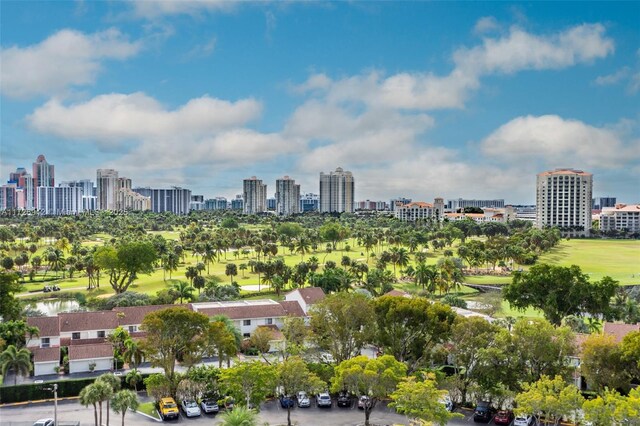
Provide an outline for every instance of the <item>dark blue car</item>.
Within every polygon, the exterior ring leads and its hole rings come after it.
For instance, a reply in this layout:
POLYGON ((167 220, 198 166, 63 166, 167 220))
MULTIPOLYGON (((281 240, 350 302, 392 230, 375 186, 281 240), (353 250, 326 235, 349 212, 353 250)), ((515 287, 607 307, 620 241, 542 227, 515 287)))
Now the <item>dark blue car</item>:
POLYGON ((294 398, 290 396, 286 396, 282 395, 281 397, 280 395, 280 401, 281 407, 285 409, 292 408, 293 408, 295 404, 294 402, 294 398))

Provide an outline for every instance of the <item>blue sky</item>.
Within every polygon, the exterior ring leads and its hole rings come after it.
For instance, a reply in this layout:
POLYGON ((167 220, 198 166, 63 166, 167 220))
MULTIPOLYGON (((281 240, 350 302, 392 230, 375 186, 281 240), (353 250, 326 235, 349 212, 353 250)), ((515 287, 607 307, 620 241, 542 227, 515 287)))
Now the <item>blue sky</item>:
POLYGON ((56 166, 56 181, 95 178, 96 168, 114 168, 134 181, 134 186, 183 186, 208 197, 240 194, 243 179, 254 175, 264 180, 271 195, 277 178, 288 174, 302 184, 302 192, 318 192, 318 173, 342 167, 355 173, 357 200, 403 197, 429 201, 434 197, 503 198, 512 203, 534 203, 536 173, 554 167, 573 167, 594 173, 594 196, 613 195, 627 203, 640 203, 640 103, 640 2, 294 2, 120 1, 1 1, 0 174, 3 180, 18 166, 29 167, 40 153, 56 166))

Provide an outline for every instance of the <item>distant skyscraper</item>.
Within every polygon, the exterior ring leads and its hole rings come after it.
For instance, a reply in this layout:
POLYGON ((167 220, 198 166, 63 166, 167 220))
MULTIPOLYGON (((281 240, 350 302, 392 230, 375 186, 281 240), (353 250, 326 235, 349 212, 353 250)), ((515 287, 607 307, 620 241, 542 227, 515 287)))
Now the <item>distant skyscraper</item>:
POLYGON ((483 200, 469 199, 465 199, 460 198, 453 200, 447 200, 447 209, 454 211, 468 207, 485 208, 504 208, 505 204, 504 199, 483 200))
POLYGON ((38 205, 37 200, 37 187, 55 187, 55 177, 54 166, 49 164, 46 160, 44 155, 40 154, 32 166, 32 171, 34 194, 34 206, 38 205))
POLYGON ((617 203, 617 198, 615 197, 608 196, 606 197, 598 197, 594 198, 592 204, 592 208, 596 210, 603 210, 604 208, 608 208, 615 207, 617 203))
POLYGON ((22 210, 34 210, 35 208, 34 180, 31 174, 27 173, 26 169, 22 167, 18 167, 15 172, 10 173, 8 184, 15 184, 16 188, 16 208, 22 210))
POLYGON ((191 200, 191 190, 178 187, 174 187, 167 189, 154 189, 146 187, 148 188, 134 188, 133 191, 145 197, 149 197, 151 200, 151 210, 156 213, 169 212, 179 215, 185 215, 189 213, 191 200))
POLYGON ((546 171, 537 175, 536 214, 536 226, 540 228, 557 226, 563 234, 577 236, 588 236, 590 232, 592 219, 591 214, 593 175, 580 170, 568 169, 557 169, 553 171, 546 171))
POLYGON ((345 171, 339 167, 335 171, 328 174, 320 173, 320 213, 330 212, 328 213, 336 212, 340 213, 345 212, 354 212, 354 179, 351 171, 345 171))
POLYGON ((319 194, 308 193, 300 197, 300 212, 319 211, 319 194))
POLYGON ((82 197, 83 209, 86 211, 93 211, 97 209, 97 204, 96 189, 92 181, 88 179, 82 179, 84 180, 70 181, 61 182, 59 186, 78 187, 82 189, 82 197))
POLYGON ((118 172, 113 169, 97 169, 97 176, 96 185, 97 207, 98 210, 110 210, 114 211, 117 210, 118 177, 118 172))
POLYGON ((237 194, 235 199, 232 199, 230 204, 232 210, 243 210, 244 208, 244 201, 241 194, 237 194))
POLYGON ((300 185, 295 183, 295 180, 290 178, 289 176, 285 176, 281 179, 276 179, 276 203, 275 210, 278 215, 283 215, 285 216, 295 214, 300 212, 300 185))
POLYGON ((243 212, 246 214, 253 214, 265 212, 267 209, 266 197, 267 187, 261 180, 254 176, 243 181, 243 193, 244 205, 243 212))
POLYGON ((83 194, 81 187, 58 186, 60 187, 38 187, 38 203, 37 208, 41 215, 68 215, 80 213, 84 211, 82 198, 83 194))

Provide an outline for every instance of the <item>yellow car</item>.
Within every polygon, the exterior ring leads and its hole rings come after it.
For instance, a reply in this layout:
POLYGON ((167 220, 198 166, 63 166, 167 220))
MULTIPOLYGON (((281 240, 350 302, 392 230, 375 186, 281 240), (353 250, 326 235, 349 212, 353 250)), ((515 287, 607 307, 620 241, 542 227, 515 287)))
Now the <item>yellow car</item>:
POLYGON ((170 397, 166 397, 161 399, 159 403, 159 408, 160 414, 163 420, 174 419, 178 418, 179 412, 178 407, 174 399, 170 397))

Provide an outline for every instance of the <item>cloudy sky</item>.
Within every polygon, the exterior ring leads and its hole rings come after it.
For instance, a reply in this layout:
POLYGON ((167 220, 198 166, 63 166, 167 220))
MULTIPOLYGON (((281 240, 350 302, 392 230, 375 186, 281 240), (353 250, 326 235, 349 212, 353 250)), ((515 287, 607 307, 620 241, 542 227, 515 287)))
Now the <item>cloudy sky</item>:
POLYGON ((404 196, 415 199, 500 197, 512 203, 534 203, 536 173, 550 168, 571 167, 593 172, 595 196, 613 195, 626 202, 640 202, 640 2, 461 2, 305 2, 135 1, 1 1, 1 127, 0 176, 4 181, 17 166, 29 167, 40 153, 56 166, 56 181, 95 178, 97 168, 114 168, 134 181, 134 186, 184 186, 208 198, 241 193, 242 179, 254 175, 264 180, 273 194, 276 178, 287 174, 301 183, 303 192, 318 192, 318 173, 342 167, 355 173, 357 200, 404 196))

